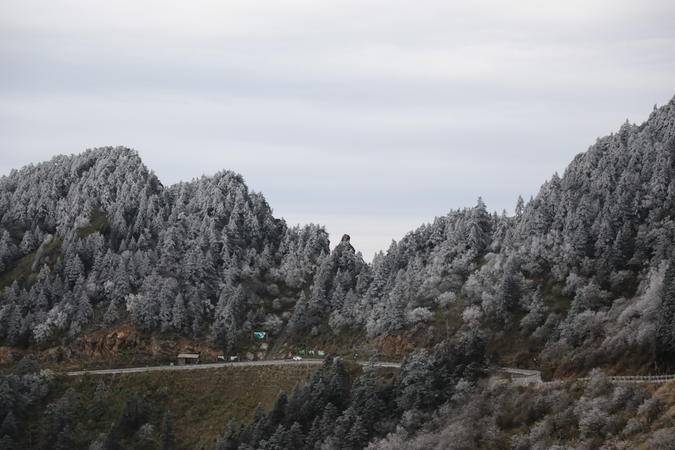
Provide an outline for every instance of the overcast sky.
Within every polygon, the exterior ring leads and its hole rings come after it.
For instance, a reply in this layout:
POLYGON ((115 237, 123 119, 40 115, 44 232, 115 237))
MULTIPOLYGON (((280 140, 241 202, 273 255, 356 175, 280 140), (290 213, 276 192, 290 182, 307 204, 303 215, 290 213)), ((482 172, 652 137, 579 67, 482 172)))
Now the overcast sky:
POLYGON ((196 1, 0 0, 0 173, 63 153, 77 153, 91 147, 115 145, 133 146, 166 185, 227 168, 242 173, 251 188, 264 193, 275 212, 291 223, 324 223, 334 241, 347 232, 366 258, 415 227, 455 208, 473 205, 480 194, 492 210, 512 209, 518 194, 529 198, 554 171, 562 172, 567 163, 601 136, 616 130, 624 120, 644 121, 655 103, 663 104, 675 95, 675 1, 607 1, 338 1, 228 0, 196 1))

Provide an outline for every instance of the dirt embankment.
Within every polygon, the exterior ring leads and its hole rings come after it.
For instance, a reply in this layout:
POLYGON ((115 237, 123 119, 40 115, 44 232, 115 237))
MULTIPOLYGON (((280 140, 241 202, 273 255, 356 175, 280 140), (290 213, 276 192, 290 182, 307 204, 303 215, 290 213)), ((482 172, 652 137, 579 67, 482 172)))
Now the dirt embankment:
MULTIPOLYGON (((11 366, 27 354, 34 355, 44 366, 57 366, 63 369, 74 367, 91 369, 102 367, 126 367, 150 364, 167 364, 175 361, 178 353, 200 353, 202 362, 216 362, 222 351, 204 340, 195 340, 174 335, 141 332, 131 324, 123 324, 112 328, 99 330, 84 334, 67 344, 38 349, 30 348, 0 347, 0 366, 11 366)), ((420 344, 414 340, 397 334, 370 339, 359 336, 353 336, 349 339, 342 337, 304 342, 302 345, 292 341, 283 343, 280 348, 267 350, 268 343, 264 343, 265 349, 261 350, 260 346, 242 348, 239 353, 241 359, 263 359, 273 354, 284 357, 298 353, 300 349, 320 349, 325 354, 351 355, 356 352, 362 359, 374 354, 387 360, 400 360, 420 344)))
POLYGON ((399 335, 393 336, 384 336, 377 338, 376 345, 381 356, 388 358, 400 359, 412 351, 416 346, 414 342, 399 335))
POLYGON ((99 330, 85 334, 66 345, 60 345, 38 350, 12 347, 0 347, 0 365, 10 365, 17 361, 27 354, 34 355, 41 363, 65 365, 72 364, 78 366, 104 364, 115 362, 122 365, 152 362, 167 362, 174 361, 177 354, 185 352, 200 353, 205 361, 215 361, 221 352, 204 342, 192 340, 182 337, 154 335, 141 332, 131 325, 125 324, 106 330, 99 330))

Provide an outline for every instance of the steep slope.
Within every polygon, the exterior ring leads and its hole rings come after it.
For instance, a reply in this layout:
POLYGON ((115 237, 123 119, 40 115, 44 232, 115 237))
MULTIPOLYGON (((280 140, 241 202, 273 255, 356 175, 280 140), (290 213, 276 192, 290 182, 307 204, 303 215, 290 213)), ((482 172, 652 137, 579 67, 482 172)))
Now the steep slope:
POLYGON ((544 367, 561 373, 622 364, 662 371, 674 364, 675 267, 672 263, 674 229, 675 99, 653 112, 642 126, 624 124, 617 133, 602 139, 572 161, 562 178, 555 174, 527 204, 519 199, 514 216, 490 214, 480 198, 475 207, 454 211, 412 232, 366 265, 347 237, 329 254, 327 234, 321 227, 288 228, 284 222, 274 218, 262 195, 249 192, 241 177, 229 171, 164 188, 142 164, 135 152, 124 148, 94 150, 15 171, 0 181, 0 282, 6 285, 0 305, 0 338, 11 345, 44 346, 67 341, 87 330, 131 321, 140 331, 206 338, 229 353, 240 350, 253 330, 264 330, 278 342, 319 338, 338 342, 345 336, 367 337, 383 350, 388 338, 400 339, 398 349, 432 345, 460 331, 484 333, 492 360, 544 367))
POLYGON ((330 318, 348 317, 350 327, 356 322, 371 335, 396 333, 424 338, 422 342, 433 342, 458 329, 479 329, 487 332, 494 342, 495 359, 519 356, 518 364, 547 364, 553 369, 576 370, 630 361, 638 367, 648 363, 673 365, 674 331, 673 269, 669 270, 673 246, 675 212, 673 174, 675 159, 675 99, 653 112, 645 123, 639 126, 624 124, 618 133, 601 139, 586 152, 576 157, 561 178, 555 174, 527 204, 519 200, 514 217, 490 215, 481 199, 474 208, 452 212, 410 233, 386 252, 375 257, 371 269, 371 283, 355 302, 343 302, 330 318))
POLYGON ((249 330, 267 321, 282 324, 281 313, 293 305, 300 292, 310 286, 320 255, 328 253, 328 238, 322 227, 288 228, 284 222, 274 218, 263 196, 249 191, 240 175, 224 172, 166 188, 143 166, 136 152, 123 148, 101 148, 22 169, 0 179, 0 282, 5 285, 0 310, 0 338, 12 345, 47 345, 67 340, 92 327, 132 320, 141 330, 169 332, 194 336, 211 336, 232 348, 243 329, 249 330))
POLYGON ((0 377, 0 449, 33 442, 29 428, 44 448, 119 448, 131 444, 144 449, 203 443, 220 434, 216 448, 364 448, 517 448, 672 448, 675 443, 673 382, 658 388, 614 384, 596 369, 587 381, 553 383, 529 388, 486 380, 491 363, 536 367, 560 378, 602 366, 605 370, 659 373, 675 370, 675 179, 675 98, 639 126, 626 124, 575 158, 562 176, 554 175, 527 204, 519 198, 514 216, 490 214, 480 198, 475 207, 451 212, 415 230, 366 265, 346 235, 331 253, 322 227, 289 228, 275 217, 261 195, 249 192, 241 177, 229 171, 164 188, 130 149, 99 149, 18 170, 0 180, 0 281, 5 287, 0 298, 0 340, 29 349, 70 342, 90 330, 137 329, 150 343, 157 335, 176 340, 205 339, 231 353, 246 347, 251 330, 266 330, 275 343, 316 340, 331 342, 385 347, 393 339, 406 353, 399 372, 385 376, 367 367, 361 374, 337 358, 327 358, 323 366, 289 395, 281 393, 269 412, 258 409, 250 423, 219 423, 217 417, 252 417, 251 410, 237 414, 221 391, 196 403, 180 396, 166 398, 171 379, 132 389, 125 403, 103 383, 94 390, 90 379, 63 393, 64 383, 26 357, 0 377), (188 429, 174 430, 165 409, 181 405, 174 423, 187 428, 212 405, 201 436, 188 429), (117 405, 105 412, 105 398, 117 405))

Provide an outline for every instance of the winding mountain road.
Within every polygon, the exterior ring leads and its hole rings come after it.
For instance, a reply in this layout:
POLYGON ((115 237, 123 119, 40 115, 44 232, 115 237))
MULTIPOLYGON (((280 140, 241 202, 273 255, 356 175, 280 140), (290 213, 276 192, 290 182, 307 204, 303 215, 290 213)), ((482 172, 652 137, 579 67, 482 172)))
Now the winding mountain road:
MULTIPOLYGON (((165 371, 178 371, 215 369, 227 367, 282 366, 318 366, 324 363, 324 359, 311 359, 295 360, 283 359, 281 360, 268 360, 233 362, 210 363, 186 365, 169 365, 111 369, 83 370, 66 372, 65 375, 70 376, 99 375, 126 374, 165 371)), ((494 371, 508 375, 511 383, 518 385, 538 385, 545 386, 561 382, 566 380, 542 381, 541 371, 516 368, 500 367, 494 371)), ((655 383, 664 383, 675 380, 675 375, 655 375, 651 376, 608 376, 610 382, 618 384, 655 383)), ((376 362, 373 367, 382 368, 400 368, 402 364, 394 362, 376 362)), ((589 382, 589 377, 579 377, 576 381, 589 382)), ((356 361, 363 366, 370 365, 370 361, 356 361)))
MULTIPOLYGON (((495 372, 507 374, 510 378, 510 381, 517 385, 550 385, 567 380, 554 380, 544 382, 541 377, 541 372, 537 370, 529 370, 516 368, 500 367, 495 372)), ((647 376, 608 376, 609 381, 615 384, 626 384, 649 383, 655 384, 664 383, 671 381, 675 381, 675 375, 649 375, 647 376)), ((573 379, 576 381, 586 382, 590 380, 590 377, 579 377, 573 379)))
MULTIPOLYGON (((139 373, 161 371, 174 371, 195 370, 214 369, 226 367, 276 366, 288 366, 319 365, 323 364, 324 359, 304 359, 299 361, 291 360, 269 360, 213 363, 183 365, 173 365, 153 366, 126 368, 72 371, 66 373, 67 376, 102 375, 119 374, 139 373)), ((380 368, 400 368, 401 363, 385 362, 375 362, 374 366, 380 368)), ((357 361, 360 365, 365 366, 370 363, 367 361, 357 361)))

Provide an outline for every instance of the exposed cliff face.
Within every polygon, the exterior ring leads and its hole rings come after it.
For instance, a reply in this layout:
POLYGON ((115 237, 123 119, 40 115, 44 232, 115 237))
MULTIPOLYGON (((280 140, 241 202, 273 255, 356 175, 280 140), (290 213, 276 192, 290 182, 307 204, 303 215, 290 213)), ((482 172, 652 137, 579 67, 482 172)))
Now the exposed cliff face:
POLYGON ((27 354, 32 354, 40 361, 47 364, 51 363, 71 365, 79 365, 84 363, 101 364, 115 362, 121 364, 134 362, 139 363, 151 361, 164 362, 173 361, 178 353, 186 352, 195 353, 200 353, 205 360, 211 360, 215 361, 222 352, 203 342, 182 337, 176 338, 159 336, 148 333, 141 332, 132 325, 126 324, 106 330, 98 330, 94 332, 84 334, 67 345, 59 345, 36 351, 15 347, 0 347, 0 366, 13 364, 27 354))
POLYGON ((22 358, 23 350, 12 347, 4 346, 0 346, 0 366, 4 365, 8 365, 13 363, 22 358))
POLYGON ((355 252, 355 248, 351 245, 350 241, 350 237, 348 234, 344 234, 341 239, 341 241, 339 245, 343 251, 348 251, 355 252))
POLYGON ((380 354, 387 358, 402 358, 416 347, 415 343, 399 335, 394 336, 382 336, 375 341, 380 354))
POLYGON ((76 340, 70 347, 74 349, 79 353, 88 357, 101 357, 115 355, 125 351, 137 351, 143 348, 147 350, 152 350, 151 340, 140 335, 136 329, 131 326, 127 325, 110 330, 102 330, 92 333, 84 335, 76 340))

